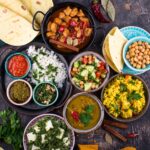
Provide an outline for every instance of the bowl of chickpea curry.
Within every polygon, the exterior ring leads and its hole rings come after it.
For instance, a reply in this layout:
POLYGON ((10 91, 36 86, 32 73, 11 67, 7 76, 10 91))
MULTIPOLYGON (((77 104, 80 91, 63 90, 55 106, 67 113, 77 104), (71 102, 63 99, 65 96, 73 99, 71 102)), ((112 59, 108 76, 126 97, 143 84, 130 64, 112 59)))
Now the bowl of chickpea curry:
POLYGON ((65 2, 57 5, 50 9, 44 16, 44 17, 41 28, 42 37, 48 48, 50 48, 60 53, 76 53, 84 50, 91 45, 94 39, 95 32, 94 31, 94 20, 89 10, 83 6, 77 3, 67 2, 65 2))
POLYGON ((150 39, 149 39, 145 37, 138 37, 134 38, 128 41, 125 45, 123 51, 123 58, 125 63, 128 67, 134 71, 146 71, 150 70, 150 39))

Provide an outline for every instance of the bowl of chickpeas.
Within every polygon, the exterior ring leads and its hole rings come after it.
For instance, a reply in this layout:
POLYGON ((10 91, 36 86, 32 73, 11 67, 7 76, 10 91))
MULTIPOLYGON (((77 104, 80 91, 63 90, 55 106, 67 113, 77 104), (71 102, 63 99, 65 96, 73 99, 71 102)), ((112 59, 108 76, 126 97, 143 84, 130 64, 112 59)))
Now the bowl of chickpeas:
POLYGON ((123 49, 123 58, 125 63, 128 67, 134 71, 144 72, 150 70, 150 39, 145 37, 137 37, 133 38, 126 43, 123 49))

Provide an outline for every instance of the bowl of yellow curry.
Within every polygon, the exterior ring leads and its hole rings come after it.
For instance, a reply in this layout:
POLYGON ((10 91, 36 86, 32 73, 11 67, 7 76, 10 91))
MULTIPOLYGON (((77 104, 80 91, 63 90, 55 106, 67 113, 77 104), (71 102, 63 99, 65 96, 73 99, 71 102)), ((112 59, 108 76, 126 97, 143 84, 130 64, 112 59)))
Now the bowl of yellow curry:
POLYGON ((93 95, 88 93, 82 92, 83 93, 78 93, 72 96, 67 102, 64 107, 63 112, 63 116, 68 127, 74 131, 78 133, 87 133, 97 129, 99 127, 100 127, 103 121, 104 117, 104 109, 101 102, 97 97, 93 95))
POLYGON ((134 75, 126 74, 118 74, 110 78, 110 79, 107 83, 102 90, 101 97, 102 102, 104 106, 105 110, 109 116, 118 121, 124 122, 128 122, 136 120, 143 116, 146 111, 147 111, 149 104, 149 95, 148 88, 143 80, 139 77, 134 75))

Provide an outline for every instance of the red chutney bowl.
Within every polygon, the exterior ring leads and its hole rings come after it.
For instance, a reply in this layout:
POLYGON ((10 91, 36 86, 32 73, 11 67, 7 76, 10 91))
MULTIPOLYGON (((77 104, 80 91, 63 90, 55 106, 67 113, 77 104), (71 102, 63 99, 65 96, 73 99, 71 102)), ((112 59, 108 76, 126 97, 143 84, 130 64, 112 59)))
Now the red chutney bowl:
POLYGON ((25 78, 28 74, 31 68, 31 63, 30 59, 26 54, 22 53, 14 53, 10 55, 9 55, 6 60, 5 63, 5 70, 9 77, 13 78, 14 79, 20 79, 25 78))

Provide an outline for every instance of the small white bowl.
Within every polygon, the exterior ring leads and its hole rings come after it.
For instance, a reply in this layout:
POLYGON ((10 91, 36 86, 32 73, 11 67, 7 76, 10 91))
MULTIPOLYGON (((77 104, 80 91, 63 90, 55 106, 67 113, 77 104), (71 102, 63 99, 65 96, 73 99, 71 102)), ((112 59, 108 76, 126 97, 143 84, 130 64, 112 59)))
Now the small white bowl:
POLYGON ((27 104, 27 102, 28 104, 32 97, 32 88, 30 84, 26 81, 22 79, 18 79, 16 80, 12 80, 14 81, 10 82, 7 88, 7 91, 6 92, 8 100, 13 104, 18 106, 22 106, 27 104), (10 91, 10 87, 16 82, 18 82, 19 81, 23 82, 27 84, 30 90, 30 96, 25 102, 21 103, 17 103, 12 100, 9 93, 10 91))

